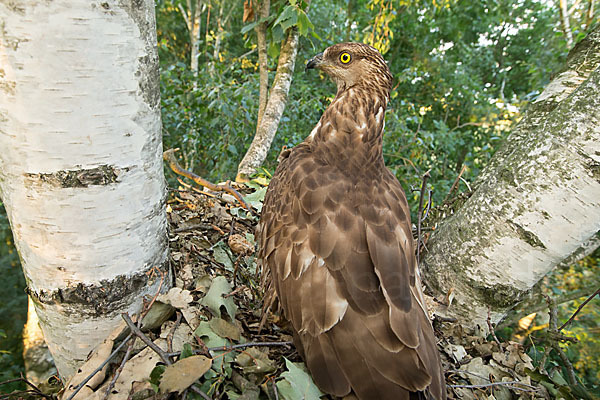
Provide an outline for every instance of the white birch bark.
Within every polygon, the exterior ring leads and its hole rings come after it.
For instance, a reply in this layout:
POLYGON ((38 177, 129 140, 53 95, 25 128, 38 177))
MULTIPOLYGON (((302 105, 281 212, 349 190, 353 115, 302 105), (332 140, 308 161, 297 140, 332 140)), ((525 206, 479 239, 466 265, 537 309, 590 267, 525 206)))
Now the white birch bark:
POLYGON ((589 249, 586 243, 593 243, 600 230, 600 69, 600 27, 572 50, 565 69, 557 75, 533 104, 478 179, 473 194, 456 213, 442 222, 427 244, 429 250, 424 257, 422 269, 430 288, 438 297, 453 292, 454 302, 442 313, 456 318, 465 326, 487 328, 486 319, 490 307, 492 323, 498 322, 546 274, 562 261, 589 249))
POLYGON ((247 181, 249 176, 251 176, 265 160, 269 149, 277 131, 278 125, 286 105, 293 74, 297 52, 298 42, 298 31, 294 28, 290 28, 282 45, 276 73, 264 112, 260 120, 260 124, 257 128, 256 134, 248 150, 239 165, 236 181, 241 182, 247 181))
POLYGON ((121 319, 120 312, 133 313, 140 309, 142 295, 154 295, 160 281, 147 273, 154 267, 167 272, 164 288, 168 286, 164 176, 161 157, 162 149, 154 6, 151 0, 128 2, 109 0, 87 2, 20 0, 15 2, 0 2, 0 181, 0 194, 6 207, 28 286, 28 292, 34 302, 43 332, 60 374, 65 378, 72 375, 91 349, 105 337, 121 319))
MULTIPOLYGON (((268 98, 268 87, 269 83, 268 70, 268 60, 266 35, 267 31, 268 23, 264 22, 256 26, 255 29, 257 36, 257 44, 259 64, 259 74, 260 78, 259 85, 259 107, 257 121, 257 133, 260 126, 268 98)), ((265 19, 269 16, 270 10, 270 0, 263 0, 260 2, 258 19, 265 19)))
POLYGON ((570 25, 570 16, 568 7, 567 0, 558 0, 559 13, 561 22, 561 26, 566 39, 569 50, 573 44, 573 36, 570 25))
POLYGON ((189 34, 191 51, 190 52, 190 67, 195 76, 198 72, 199 66, 198 62, 199 52, 200 30, 200 22, 201 24, 200 16, 202 12, 201 7, 201 0, 186 0, 187 10, 179 3, 178 7, 186 24, 189 34))

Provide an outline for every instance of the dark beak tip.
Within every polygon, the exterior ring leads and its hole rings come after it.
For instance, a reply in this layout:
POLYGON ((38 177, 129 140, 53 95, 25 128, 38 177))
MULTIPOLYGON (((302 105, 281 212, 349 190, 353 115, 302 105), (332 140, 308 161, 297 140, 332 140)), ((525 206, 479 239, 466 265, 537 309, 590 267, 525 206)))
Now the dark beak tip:
POLYGON ((308 61, 305 67, 305 72, 311 69, 317 68, 318 66, 322 61, 322 59, 323 53, 319 53, 308 61))

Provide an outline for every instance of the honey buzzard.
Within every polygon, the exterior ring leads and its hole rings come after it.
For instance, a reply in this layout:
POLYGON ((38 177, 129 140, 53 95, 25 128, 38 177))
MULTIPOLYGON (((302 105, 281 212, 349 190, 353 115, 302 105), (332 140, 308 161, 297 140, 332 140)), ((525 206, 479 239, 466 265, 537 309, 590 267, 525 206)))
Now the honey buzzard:
POLYGON ((404 192, 395 176, 385 167, 382 154, 382 140, 384 117, 392 82, 392 76, 381 54, 374 48, 361 43, 341 43, 330 47, 310 60, 305 68, 320 68, 338 84, 336 96, 306 140, 280 156, 280 163, 268 188, 257 233, 260 244, 259 261, 294 331, 294 342, 321 391, 340 397, 353 395, 361 399, 382 399, 399 400, 413 398, 446 399, 445 384, 432 326, 427 315, 415 258, 409 210, 404 192))

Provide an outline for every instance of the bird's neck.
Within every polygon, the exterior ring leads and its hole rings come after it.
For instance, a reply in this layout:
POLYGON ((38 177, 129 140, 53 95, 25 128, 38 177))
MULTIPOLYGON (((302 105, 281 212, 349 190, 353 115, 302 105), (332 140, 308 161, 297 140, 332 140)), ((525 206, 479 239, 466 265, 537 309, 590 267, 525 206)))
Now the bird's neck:
POLYGON ((317 148, 321 148, 328 152, 327 157, 327 163, 339 162, 344 163, 348 162, 350 158, 359 163, 375 163, 383 165, 382 148, 382 138, 384 126, 384 118, 388 100, 388 92, 384 90, 379 91, 372 88, 351 87, 347 89, 339 90, 335 98, 325 111, 307 140, 311 141, 317 148))

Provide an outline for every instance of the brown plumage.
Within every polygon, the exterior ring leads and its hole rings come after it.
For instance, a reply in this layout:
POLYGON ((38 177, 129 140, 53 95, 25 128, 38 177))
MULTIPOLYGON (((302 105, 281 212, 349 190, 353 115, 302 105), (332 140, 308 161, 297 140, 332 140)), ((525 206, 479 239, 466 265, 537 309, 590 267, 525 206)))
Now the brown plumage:
POLYGON ((281 156, 281 160, 267 192, 258 229, 260 263, 277 295, 286 317, 293 326, 296 346, 303 357, 317 385, 325 392, 338 397, 354 394, 360 399, 446 398, 444 379, 432 327, 427 315, 415 259, 409 211, 405 195, 397 179, 384 165, 382 154, 382 138, 385 112, 392 80, 388 67, 378 51, 364 44, 342 43, 330 47, 309 61, 306 68, 320 68, 337 83, 337 95, 306 140, 281 156))

